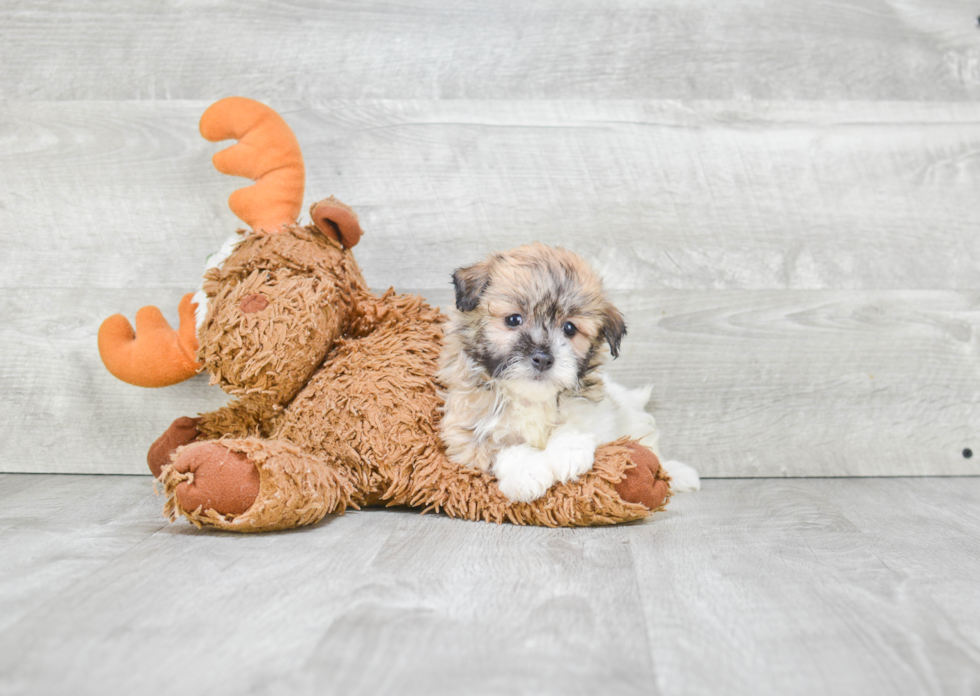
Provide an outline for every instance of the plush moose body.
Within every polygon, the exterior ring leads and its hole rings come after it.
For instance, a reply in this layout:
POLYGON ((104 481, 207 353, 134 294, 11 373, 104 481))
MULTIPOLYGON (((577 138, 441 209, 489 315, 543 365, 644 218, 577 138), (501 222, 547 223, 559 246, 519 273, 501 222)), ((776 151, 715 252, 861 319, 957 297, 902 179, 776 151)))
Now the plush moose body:
POLYGON ((394 505, 419 507, 466 519, 557 526, 612 524, 641 518, 665 506, 671 490, 654 454, 637 442, 623 440, 603 445, 596 452, 594 468, 576 481, 553 486, 544 497, 529 503, 509 503, 490 475, 449 463, 438 437, 441 402, 436 376, 444 316, 416 295, 371 294, 350 251, 362 234, 355 213, 331 197, 311 207, 312 224, 297 224, 303 193, 304 171, 298 144, 285 122, 271 109, 251 100, 235 97, 216 102, 201 118, 201 133, 210 140, 238 139, 238 143, 213 157, 219 171, 251 177, 257 183, 232 195, 231 209, 251 227, 205 275, 202 294, 185 296, 180 307, 180 328, 173 332, 156 308, 146 307, 137 314, 135 332, 121 314, 108 318, 98 332, 100 351, 108 370, 121 379, 142 386, 166 386, 204 371, 235 399, 217 411, 175 421, 150 449, 147 463, 166 491, 165 511, 173 518, 181 514, 193 523, 238 531, 267 531, 314 523, 349 506, 394 505))

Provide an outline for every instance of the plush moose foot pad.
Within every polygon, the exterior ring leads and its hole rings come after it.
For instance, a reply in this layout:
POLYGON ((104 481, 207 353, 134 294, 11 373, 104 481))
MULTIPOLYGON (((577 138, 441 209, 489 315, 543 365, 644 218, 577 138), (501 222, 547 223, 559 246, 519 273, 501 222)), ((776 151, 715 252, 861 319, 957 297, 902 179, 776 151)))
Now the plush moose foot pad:
POLYGON ((173 422, 168 428, 151 446, 147 455, 147 463, 154 477, 159 478, 163 467, 171 463, 171 455, 178 448, 196 441, 199 435, 197 427, 200 418, 180 417, 173 422))
POLYGON ((624 501, 643 505, 652 511, 660 509, 665 505, 671 493, 669 479, 661 468, 658 458, 649 449, 635 441, 628 441, 623 444, 632 450, 631 460, 636 466, 626 471, 623 479, 616 486, 616 491, 624 501))
POLYGON ((212 510, 222 515, 240 515, 250 508, 258 496, 260 488, 260 475, 255 465, 246 454, 231 451, 217 443, 203 442, 190 447, 181 452, 173 465, 175 472, 187 478, 176 486, 175 494, 176 500, 182 510, 212 510))
POLYGON ((209 527, 238 532, 267 532, 316 523, 328 514, 341 513, 350 505, 355 483, 343 466, 334 466, 332 460, 322 460, 289 442, 251 437, 242 439, 230 438, 194 443, 175 452, 172 465, 165 467, 161 478, 167 498, 163 514, 172 520, 181 515, 197 527, 209 527))

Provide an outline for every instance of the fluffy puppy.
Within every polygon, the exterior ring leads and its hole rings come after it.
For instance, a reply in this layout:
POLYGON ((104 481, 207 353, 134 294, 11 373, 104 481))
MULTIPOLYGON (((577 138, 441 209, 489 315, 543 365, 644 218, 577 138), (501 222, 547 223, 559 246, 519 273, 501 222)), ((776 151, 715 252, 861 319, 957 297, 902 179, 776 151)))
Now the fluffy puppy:
MULTIPOLYGON (((493 473, 502 492, 512 501, 529 502, 543 495, 552 484, 576 479, 592 467, 596 445, 626 436, 638 439, 658 454, 656 424, 643 408, 651 390, 628 390, 605 381, 600 370, 609 351, 615 359, 627 328, 622 314, 608 300, 600 279, 581 257, 565 249, 534 243, 488 257, 453 274, 457 308, 449 312, 438 378, 446 389, 441 435, 451 461, 493 473)), ((689 474, 681 487, 692 490, 689 474)))

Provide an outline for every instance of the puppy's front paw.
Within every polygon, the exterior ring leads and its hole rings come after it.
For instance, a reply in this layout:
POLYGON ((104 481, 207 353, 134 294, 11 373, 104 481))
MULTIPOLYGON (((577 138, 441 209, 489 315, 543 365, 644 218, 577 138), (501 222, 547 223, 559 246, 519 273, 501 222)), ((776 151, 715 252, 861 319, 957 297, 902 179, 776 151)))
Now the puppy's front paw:
POLYGON ((546 453, 525 444, 506 448, 498 454, 493 467, 500 491, 512 502, 530 502, 542 496, 554 482, 554 479, 546 453))
POLYGON ((692 492, 700 490, 701 487, 700 478, 697 471, 689 465, 675 460, 671 460, 661 462, 661 467, 671 478, 670 487, 675 492, 692 492))
POLYGON ((583 474, 590 470, 594 461, 594 455, 597 444, 595 436, 591 434, 572 430, 556 433, 549 441, 545 451, 555 479, 563 483, 576 480, 583 474))

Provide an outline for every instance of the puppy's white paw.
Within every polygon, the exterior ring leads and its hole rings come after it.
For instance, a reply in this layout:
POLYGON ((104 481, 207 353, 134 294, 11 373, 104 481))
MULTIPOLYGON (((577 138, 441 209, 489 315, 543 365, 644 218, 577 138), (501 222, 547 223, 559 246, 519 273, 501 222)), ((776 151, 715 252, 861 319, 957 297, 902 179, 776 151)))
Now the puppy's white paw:
POLYGON ((530 502, 542 496, 555 481, 548 459, 544 451, 523 444, 502 449, 497 455, 493 469, 500 491, 512 502, 530 502))
POLYGON ((661 461, 661 467, 671 478, 670 486, 673 492, 692 492, 700 490, 701 486, 699 475, 695 469, 691 466, 675 460, 661 461))
POLYGON ((594 455, 597 444, 595 436, 591 434, 573 430, 565 430, 557 433, 550 439, 545 450, 552 472, 556 481, 565 482, 577 480, 581 475, 590 470, 594 462, 594 455))

